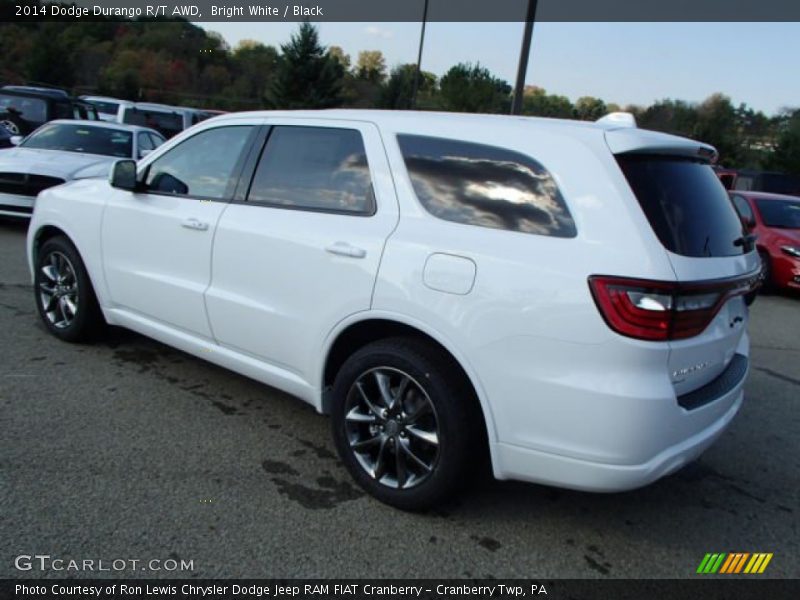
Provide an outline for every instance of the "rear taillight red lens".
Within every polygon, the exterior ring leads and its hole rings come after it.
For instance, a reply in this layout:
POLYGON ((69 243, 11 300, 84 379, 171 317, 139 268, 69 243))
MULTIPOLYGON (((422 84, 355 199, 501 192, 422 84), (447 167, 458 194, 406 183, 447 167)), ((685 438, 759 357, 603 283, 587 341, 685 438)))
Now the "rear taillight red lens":
POLYGON ((590 287, 596 303, 604 319, 613 330, 623 335, 641 340, 662 341, 688 338, 700 334, 709 325, 725 301, 734 296, 748 293, 758 285, 758 275, 750 275, 743 278, 685 283, 656 281, 597 275, 589 278, 590 287))

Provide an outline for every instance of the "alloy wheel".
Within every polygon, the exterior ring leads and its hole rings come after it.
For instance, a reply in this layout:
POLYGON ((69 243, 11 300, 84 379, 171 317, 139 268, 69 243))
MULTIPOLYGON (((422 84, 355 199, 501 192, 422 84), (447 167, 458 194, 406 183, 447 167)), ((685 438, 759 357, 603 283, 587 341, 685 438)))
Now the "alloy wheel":
POLYGON ((53 251, 45 259, 40 269, 43 276, 39 283, 39 295, 43 312, 50 323, 59 330, 70 326, 78 313, 79 305, 79 288, 75 268, 64 253, 57 251, 53 251))
POLYGON ((396 489, 407 489, 415 487, 427 479, 434 470, 439 456, 439 422, 434 405, 424 388, 408 374, 398 369, 389 367, 377 367, 364 372, 354 382, 347 396, 345 414, 345 432, 351 449, 359 464, 369 476, 383 485, 396 489))

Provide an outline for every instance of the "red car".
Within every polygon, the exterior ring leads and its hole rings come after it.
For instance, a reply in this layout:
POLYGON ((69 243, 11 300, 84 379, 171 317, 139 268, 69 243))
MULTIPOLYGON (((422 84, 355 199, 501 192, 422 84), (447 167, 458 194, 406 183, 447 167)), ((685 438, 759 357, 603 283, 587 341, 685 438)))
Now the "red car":
POLYGON ((764 267, 764 283, 769 286, 800 290, 800 197, 749 191, 731 191, 730 194, 737 211, 746 227, 757 236, 756 244, 764 267))

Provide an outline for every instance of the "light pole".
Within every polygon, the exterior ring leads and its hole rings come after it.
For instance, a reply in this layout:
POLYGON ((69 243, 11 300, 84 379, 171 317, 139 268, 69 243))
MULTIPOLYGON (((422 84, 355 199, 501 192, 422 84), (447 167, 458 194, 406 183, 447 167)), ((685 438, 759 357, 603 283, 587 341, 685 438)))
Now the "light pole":
POLYGON ((511 108, 511 114, 513 115, 521 113, 526 74, 530 50, 533 28, 537 6, 537 0, 528 0, 528 6, 522 44, 519 61, 515 88, 511 108))
POLYGON ((418 55, 418 59, 414 76, 411 96, 410 109, 416 109, 416 100, 419 83, 421 68, 421 60, 422 56, 425 32, 429 0, 424 0, 424 7, 421 31, 418 55))

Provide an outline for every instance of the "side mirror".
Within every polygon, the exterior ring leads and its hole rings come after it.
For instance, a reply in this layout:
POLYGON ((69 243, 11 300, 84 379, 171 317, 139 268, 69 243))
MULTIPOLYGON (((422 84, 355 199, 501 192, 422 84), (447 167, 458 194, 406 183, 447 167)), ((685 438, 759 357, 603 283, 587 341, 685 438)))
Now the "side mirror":
POLYGON ((10 143, 15 146, 17 146, 23 141, 24 137, 19 135, 14 135, 9 138, 10 143))
POLYGON ((746 230, 750 231, 750 230, 754 229, 756 225, 755 220, 751 217, 747 217, 743 216, 742 215, 741 220, 746 230))
POLYGON ((150 149, 140 149, 138 153, 140 159, 145 157, 153 151, 150 149))
POLYGON ((133 192, 138 190, 137 173, 137 165, 135 161, 131 160, 120 160, 115 162, 111 170, 109 181, 112 187, 133 192))

